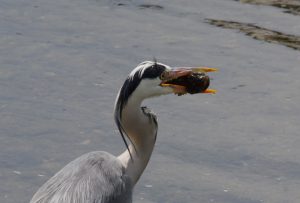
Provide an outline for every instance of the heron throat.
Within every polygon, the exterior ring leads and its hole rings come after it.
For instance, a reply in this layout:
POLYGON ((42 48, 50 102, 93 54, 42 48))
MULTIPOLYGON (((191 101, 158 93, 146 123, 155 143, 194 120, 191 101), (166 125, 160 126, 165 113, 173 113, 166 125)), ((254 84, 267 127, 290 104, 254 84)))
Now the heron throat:
POLYGON ((125 168, 126 172, 132 180, 134 184, 137 182, 147 165, 151 156, 155 144, 157 133, 157 120, 155 115, 149 108, 145 107, 141 107, 143 99, 137 99, 138 97, 131 96, 127 101, 126 104, 122 104, 120 100, 121 98, 119 93, 116 103, 115 108, 115 119, 116 123, 127 149, 117 158, 121 161, 125 168), (128 137, 129 142, 126 141, 128 137))

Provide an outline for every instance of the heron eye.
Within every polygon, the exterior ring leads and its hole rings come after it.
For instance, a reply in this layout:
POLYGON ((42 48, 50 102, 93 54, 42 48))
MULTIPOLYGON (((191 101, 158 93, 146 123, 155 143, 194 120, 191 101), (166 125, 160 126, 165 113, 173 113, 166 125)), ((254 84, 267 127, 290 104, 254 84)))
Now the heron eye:
POLYGON ((165 71, 160 75, 159 79, 160 77, 160 80, 165 80, 166 79, 168 74, 167 71, 165 71))

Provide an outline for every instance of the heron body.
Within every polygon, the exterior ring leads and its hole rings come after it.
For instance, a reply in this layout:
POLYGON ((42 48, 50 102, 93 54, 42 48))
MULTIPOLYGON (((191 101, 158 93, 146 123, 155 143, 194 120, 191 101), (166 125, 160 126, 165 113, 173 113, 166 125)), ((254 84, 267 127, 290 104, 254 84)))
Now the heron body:
POLYGON ((158 127, 156 117, 147 107, 141 107, 143 100, 152 97, 173 93, 184 94, 184 88, 176 85, 162 85, 165 81, 191 73, 191 69, 186 69, 174 70, 168 66, 160 63, 147 61, 138 65, 128 76, 120 90, 115 102, 114 117, 118 128, 127 148, 123 153, 116 157, 106 152, 100 151, 91 152, 81 156, 68 164, 47 181, 34 195, 30 203, 132 203, 132 189, 142 174, 151 156, 155 144, 158 127), (126 144, 129 139, 130 145, 126 144))
POLYGON ((124 167, 118 158, 106 152, 100 151, 95 151, 83 155, 68 164, 45 183, 37 192, 32 199, 30 203, 130 203, 132 195, 132 182, 129 177, 125 173, 125 169, 124 167))

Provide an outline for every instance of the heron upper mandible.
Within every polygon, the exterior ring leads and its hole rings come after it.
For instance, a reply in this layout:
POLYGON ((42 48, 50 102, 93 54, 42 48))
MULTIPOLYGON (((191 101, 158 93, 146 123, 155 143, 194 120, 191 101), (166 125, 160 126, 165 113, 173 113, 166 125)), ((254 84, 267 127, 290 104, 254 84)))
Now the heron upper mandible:
MULTIPOLYGON (((133 187, 137 182, 146 167, 152 153, 155 143, 158 129, 156 117, 147 107, 141 107, 143 100, 148 98, 172 93, 179 94, 186 94, 185 86, 173 84, 168 84, 168 81, 190 74, 194 71, 199 71, 208 72, 215 69, 203 68, 172 68, 164 64, 150 61, 145 61, 137 66, 128 76, 120 90, 116 99, 114 113, 114 119, 127 148, 123 153, 116 157, 104 151, 97 151, 84 154, 68 164, 47 181, 34 195, 30 203, 131 203, 133 187), (126 139, 131 143, 128 145, 126 139)), ((205 91, 211 94, 212 91, 205 91)))

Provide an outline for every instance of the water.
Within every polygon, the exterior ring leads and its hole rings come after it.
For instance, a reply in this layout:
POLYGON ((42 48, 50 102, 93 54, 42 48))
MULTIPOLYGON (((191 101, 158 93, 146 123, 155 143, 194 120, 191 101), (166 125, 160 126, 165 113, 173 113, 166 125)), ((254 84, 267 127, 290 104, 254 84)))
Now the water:
POLYGON ((156 58, 161 62, 174 66, 192 66, 203 65, 220 68, 220 72, 211 74, 213 80, 211 86, 219 91, 217 95, 166 96, 150 100, 145 103, 159 115, 159 130, 157 143, 151 161, 135 189, 134 202, 149 203, 215 202, 220 203, 296 203, 300 201, 299 186, 300 182, 299 93, 300 56, 299 51, 282 45, 253 39, 240 31, 218 27, 208 24, 206 19, 212 19, 252 24, 259 27, 297 37, 300 33, 299 15, 284 13, 280 8, 247 4, 231 0, 171 0, 159 1, 59 0, 45 1, 1 0, 0 39, 0 203, 24 203, 29 201, 36 190, 65 164, 84 153, 95 150, 104 150, 117 155, 125 148, 113 122, 112 113, 115 96, 126 75, 141 61, 156 58))

